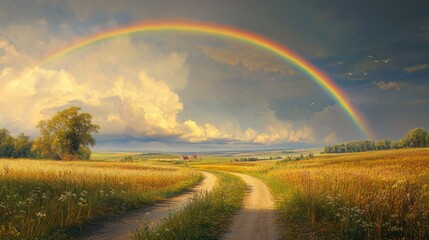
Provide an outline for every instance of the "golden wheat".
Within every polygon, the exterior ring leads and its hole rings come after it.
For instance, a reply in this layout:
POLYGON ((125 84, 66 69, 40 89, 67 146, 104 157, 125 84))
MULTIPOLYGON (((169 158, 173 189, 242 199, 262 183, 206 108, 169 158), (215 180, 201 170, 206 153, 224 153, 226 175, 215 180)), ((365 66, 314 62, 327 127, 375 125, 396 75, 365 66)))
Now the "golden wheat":
POLYGON ((42 161, 21 159, 15 160, 9 160, 1 159, 0 166, 0 238, 38 238, 62 234, 71 227, 78 227, 93 219, 138 207, 174 194, 191 185, 201 178, 200 174, 190 170, 168 167, 153 166, 141 163, 108 163, 74 162, 42 161))

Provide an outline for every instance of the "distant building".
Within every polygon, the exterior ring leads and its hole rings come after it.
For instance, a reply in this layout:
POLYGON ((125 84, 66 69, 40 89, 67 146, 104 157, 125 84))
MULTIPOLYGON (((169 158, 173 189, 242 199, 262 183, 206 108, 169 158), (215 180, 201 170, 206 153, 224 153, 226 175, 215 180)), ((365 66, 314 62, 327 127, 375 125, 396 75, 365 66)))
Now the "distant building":
POLYGON ((195 155, 180 155, 179 158, 181 160, 186 160, 195 159, 199 156, 195 155))

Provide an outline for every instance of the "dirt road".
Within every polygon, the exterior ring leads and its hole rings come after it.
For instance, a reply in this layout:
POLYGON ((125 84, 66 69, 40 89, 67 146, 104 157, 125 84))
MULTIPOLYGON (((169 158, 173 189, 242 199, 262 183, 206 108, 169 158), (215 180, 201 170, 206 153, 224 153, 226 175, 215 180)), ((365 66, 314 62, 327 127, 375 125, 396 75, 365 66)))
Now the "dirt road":
POLYGON ((235 239, 257 240, 276 239, 278 238, 276 226, 274 221, 275 219, 274 202, 268 187, 260 179, 243 174, 231 173, 242 178, 247 183, 247 192, 244 201, 244 207, 234 216, 233 223, 222 239, 229 240, 235 239))
POLYGON ((211 191, 214 187, 216 183, 216 176, 210 173, 202 172, 204 176, 204 179, 201 183, 182 194, 165 200, 152 206, 134 211, 126 214, 110 222, 105 223, 94 231, 93 231, 78 239, 101 239, 105 240, 110 239, 120 240, 125 239, 129 239, 129 233, 136 229, 136 224, 143 220, 145 218, 151 223, 156 223, 161 219, 168 216, 170 212, 180 209, 183 206, 188 203, 188 199, 194 195, 194 194, 206 191, 211 191))

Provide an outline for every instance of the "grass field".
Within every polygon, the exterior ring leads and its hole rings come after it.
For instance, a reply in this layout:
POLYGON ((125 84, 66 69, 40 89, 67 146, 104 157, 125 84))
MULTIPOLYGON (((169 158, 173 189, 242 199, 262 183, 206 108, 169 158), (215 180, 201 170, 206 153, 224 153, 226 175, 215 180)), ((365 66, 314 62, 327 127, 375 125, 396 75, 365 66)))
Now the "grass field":
MULTIPOLYGON (((345 154, 321 154, 312 159, 296 161, 277 161, 231 162, 232 156, 205 156, 199 159, 173 166, 177 161, 149 157, 132 162, 118 162, 129 153, 103 154, 101 161, 69 162, 26 160, 0 160, 0 239, 45 238, 58 239, 85 223, 134 208, 172 195, 200 180, 202 176, 188 167, 214 170, 242 172, 259 177, 269 185, 276 200, 282 237, 286 239, 429 239, 429 149, 407 149, 345 154)), ((210 194, 198 197, 184 210, 173 215, 156 228, 144 227, 135 237, 139 239, 173 239, 178 236, 196 236, 208 239, 215 239, 221 232, 213 230, 228 224, 231 212, 238 208, 243 193, 242 182, 223 174, 221 184, 210 194)))
POLYGON ((281 216, 279 222, 282 227, 282 236, 287 239, 429 239, 429 149, 405 149, 398 150, 345 154, 321 155, 311 160, 293 161, 274 161, 243 163, 232 163, 199 165, 198 167, 241 172, 257 175, 269 184, 276 198, 277 206, 281 216))
POLYGON ((134 161, 157 160, 176 160, 179 158, 179 154, 157 153, 150 153, 130 152, 94 152, 91 156, 91 160, 96 161, 119 161, 123 160, 127 157, 131 156, 134 161))
POLYGON ((237 177, 230 174, 217 172, 219 179, 219 183, 212 192, 197 195, 192 199, 191 203, 186 206, 180 211, 174 213, 164 220, 157 226, 151 226, 143 222, 131 239, 138 240, 169 240, 184 239, 188 240, 209 239, 219 239, 222 232, 231 222, 233 214, 239 209, 242 204, 246 186, 244 182, 237 177))
POLYGON ((188 187, 201 179, 201 175, 191 170, 171 167, 157 166, 141 163, 101 162, 69 162, 26 160, 10 160, 0 159, 0 239, 60 239, 73 228, 77 229, 85 223, 147 204, 175 194, 188 187))

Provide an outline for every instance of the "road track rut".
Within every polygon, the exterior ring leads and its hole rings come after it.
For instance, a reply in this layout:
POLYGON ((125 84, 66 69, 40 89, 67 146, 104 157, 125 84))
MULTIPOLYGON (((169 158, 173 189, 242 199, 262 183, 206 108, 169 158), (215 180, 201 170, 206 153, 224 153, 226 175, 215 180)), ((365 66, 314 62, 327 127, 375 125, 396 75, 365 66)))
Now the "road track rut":
POLYGON ((116 240, 129 239, 129 234, 135 230, 138 223, 145 219, 151 224, 155 224, 163 218, 168 216, 170 212, 176 211, 188 203, 190 198, 199 193, 212 190, 216 184, 217 179, 215 175, 207 172, 202 172, 204 179, 202 182, 188 190, 184 193, 174 197, 169 198, 153 205, 127 213, 120 217, 108 222, 104 223, 95 230, 89 232, 85 236, 79 237, 79 239, 110 240, 116 240))

